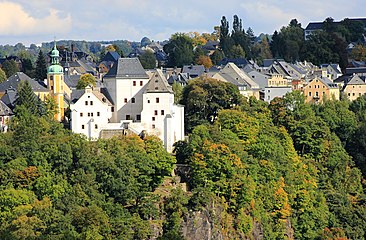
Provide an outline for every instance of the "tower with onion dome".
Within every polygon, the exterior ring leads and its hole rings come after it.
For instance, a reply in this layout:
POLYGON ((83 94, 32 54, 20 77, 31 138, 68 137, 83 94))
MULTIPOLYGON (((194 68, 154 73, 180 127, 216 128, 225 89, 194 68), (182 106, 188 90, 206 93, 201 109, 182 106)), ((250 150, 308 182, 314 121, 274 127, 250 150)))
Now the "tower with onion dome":
POLYGON ((59 52, 57 49, 56 42, 55 40, 53 49, 52 49, 50 57, 51 57, 51 64, 48 68, 47 73, 47 86, 50 92, 50 95, 55 101, 57 109, 57 113, 55 115, 55 119, 61 122, 64 118, 65 107, 64 100, 64 96, 65 88, 63 68, 59 63, 59 52))

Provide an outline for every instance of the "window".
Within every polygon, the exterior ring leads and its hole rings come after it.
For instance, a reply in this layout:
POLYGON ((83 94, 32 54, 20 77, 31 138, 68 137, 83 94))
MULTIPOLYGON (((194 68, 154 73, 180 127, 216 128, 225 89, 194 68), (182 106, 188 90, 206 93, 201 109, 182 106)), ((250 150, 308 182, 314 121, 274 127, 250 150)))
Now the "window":
POLYGON ((164 115, 164 110, 161 110, 161 115, 164 115))
POLYGON ((85 129, 85 126, 83 125, 80 127, 83 129, 85 129))
POLYGON ((55 89, 53 88, 55 87, 51 86, 51 90, 55 89))
POLYGON ((96 123, 95 125, 95 129, 98 129, 98 125, 96 123))
POLYGON ((93 105, 93 101, 90 101, 90 105, 93 105))
POLYGON ((136 120, 139 121, 141 120, 141 115, 136 115, 136 120))
POLYGON ((150 100, 146 101, 149 103, 150 103, 150 100))
POLYGON ((111 112, 114 112, 114 107, 111 107, 111 112))
POLYGON ((152 127, 152 129, 155 129, 155 124, 153 124, 152 127))
POLYGON ((310 84, 309 87, 310 88, 311 88, 310 84))
POLYGON ((143 86, 143 81, 140 81, 140 86, 143 86))
POLYGON ((81 117, 83 117, 83 113, 81 111, 80 116, 81 117))
POLYGON ((155 121, 155 117, 152 117, 152 121, 155 121))
POLYGON ((50 80, 54 80, 53 76, 50 76, 50 80))
POLYGON ((88 105, 88 101, 85 101, 85 105, 88 105))
POLYGON ((124 98, 124 103, 127 103, 127 98, 124 98))
POLYGON ((156 101, 156 103, 159 103, 159 98, 157 96, 156 101))
POLYGON ((97 116, 99 117, 100 116, 100 112, 97 112, 97 116))
POLYGON ((318 96, 318 92, 317 93, 316 91, 315 96, 318 96))
POLYGON ((136 81, 133 81, 133 86, 136 86, 136 81))
POLYGON ((309 92, 309 96, 311 96, 311 92, 309 92))
POLYGON ((353 93, 353 96, 355 96, 355 93, 353 93))
POLYGON ((88 117, 90 117, 90 113, 88 113, 88 117))
POLYGON ((126 115, 126 120, 131 120, 131 116, 130 115, 126 115))
POLYGON ((90 113, 91 117, 93 117, 93 112, 90 113))
POLYGON ((131 101, 133 103, 135 103, 135 98, 132 98, 131 101))
POLYGON ((156 110, 154 110, 154 115, 158 115, 158 111, 156 110))
POLYGON ((348 97, 349 96, 352 94, 348 93, 348 97))

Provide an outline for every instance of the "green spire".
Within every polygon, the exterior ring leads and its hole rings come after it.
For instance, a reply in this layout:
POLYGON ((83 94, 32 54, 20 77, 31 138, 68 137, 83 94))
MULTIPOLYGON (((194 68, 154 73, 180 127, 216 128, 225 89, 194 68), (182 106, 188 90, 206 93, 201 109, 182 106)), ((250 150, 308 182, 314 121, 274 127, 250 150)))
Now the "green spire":
POLYGON ((59 51, 57 50, 56 41, 55 39, 54 42, 54 46, 51 52, 51 56, 50 54, 51 60, 51 66, 49 66, 48 71, 49 74, 56 73, 63 73, 63 69, 62 66, 59 65, 59 51))

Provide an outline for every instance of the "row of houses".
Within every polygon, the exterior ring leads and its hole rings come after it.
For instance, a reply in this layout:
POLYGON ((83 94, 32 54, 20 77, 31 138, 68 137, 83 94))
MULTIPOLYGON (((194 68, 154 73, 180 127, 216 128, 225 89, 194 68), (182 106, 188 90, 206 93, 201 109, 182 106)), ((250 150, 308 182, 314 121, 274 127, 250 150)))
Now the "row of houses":
POLYGON ((119 58, 104 76, 102 81, 95 87, 89 86, 82 90, 76 90, 73 85, 68 85, 66 80, 70 75, 64 72, 68 65, 60 66, 60 53, 55 45, 50 54, 51 64, 48 68, 47 79, 42 82, 29 78, 25 73, 19 72, 0 84, 0 110, 2 131, 6 131, 7 125, 13 113, 17 97, 17 89, 20 82, 25 81, 29 82, 35 94, 42 100, 51 97, 55 100, 58 110, 54 118, 60 121, 66 120, 65 109, 70 108, 71 112, 69 121, 73 132, 85 135, 88 139, 92 140, 102 137, 110 137, 117 134, 148 134, 158 136, 162 141, 167 151, 172 152, 174 142, 184 139, 184 107, 174 104, 174 94, 170 85, 161 70, 145 71, 137 58, 119 58))
POLYGON ((47 79, 43 82, 37 81, 20 72, 15 74, 6 81, 0 84, 0 130, 6 131, 7 123, 12 115, 17 95, 16 89, 21 81, 29 81, 35 94, 42 100, 49 96, 55 99, 58 107, 58 112, 55 117, 59 121, 68 120, 73 132, 82 134, 91 140, 103 137, 108 137, 118 134, 150 134, 158 136, 163 142, 166 149, 171 152, 175 142, 184 139, 184 107, 174 103, 174 95, 171 85, 175 83, 186 85, 191 79, 201 76, 205 76, 236 85, 241 94, 247 97, 253 97, 269 102, 294 90, 301 90, 306 97, 307 102, 321 102, 324 98, 331 99, 339 99, 342 92, 348 99, 353 100, 366 93, 366 86, 365 82, 366 68, 362 67, 347 69, 344 76, 337 64, 324 64, 318 67, 308 62, 288 63, 281 59, 266 59, 261 67, 252 61, 224 59, 222 65, 207 69, 200 65, 188 65, 181 68, 145 70, 137 58, 121 58, 116 52, 108 52, 101 63, 97 66, 92 67, 87 64, 87 56, 74 56, 70 57, 66 54, 61 54, 55 45, 50 54, 51 64, 48 69, 47 79), (77 83, 82 73, 90 73, 100 79, 96 87, 89 86, 82 90, 76 90, 77 83), (65 116, 65 111, 68 107, 71 111, 70 116, 65 116), (73 67, 70 62, 80 63, 73 67))

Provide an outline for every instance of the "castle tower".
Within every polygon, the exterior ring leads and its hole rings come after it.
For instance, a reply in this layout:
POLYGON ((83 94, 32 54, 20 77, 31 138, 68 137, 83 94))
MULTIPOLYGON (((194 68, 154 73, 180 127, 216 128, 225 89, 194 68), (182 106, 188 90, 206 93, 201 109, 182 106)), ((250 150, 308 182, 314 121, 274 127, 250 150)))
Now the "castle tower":
POLYGON ((65 110, 64 101, 64 77, 63 68, 59 63, 59 51, 58 51, 56 46, 56 42, 54 42, 54 48, 52 49, 50 57, 51 57, 51 64, 48 68, 47 79, 47 86, 50 92, 50 96, 54 98, 57 108, 57 112, 55 115, 55 119, 59 121, 62 121, 64 117, 64 108, 65 110))

